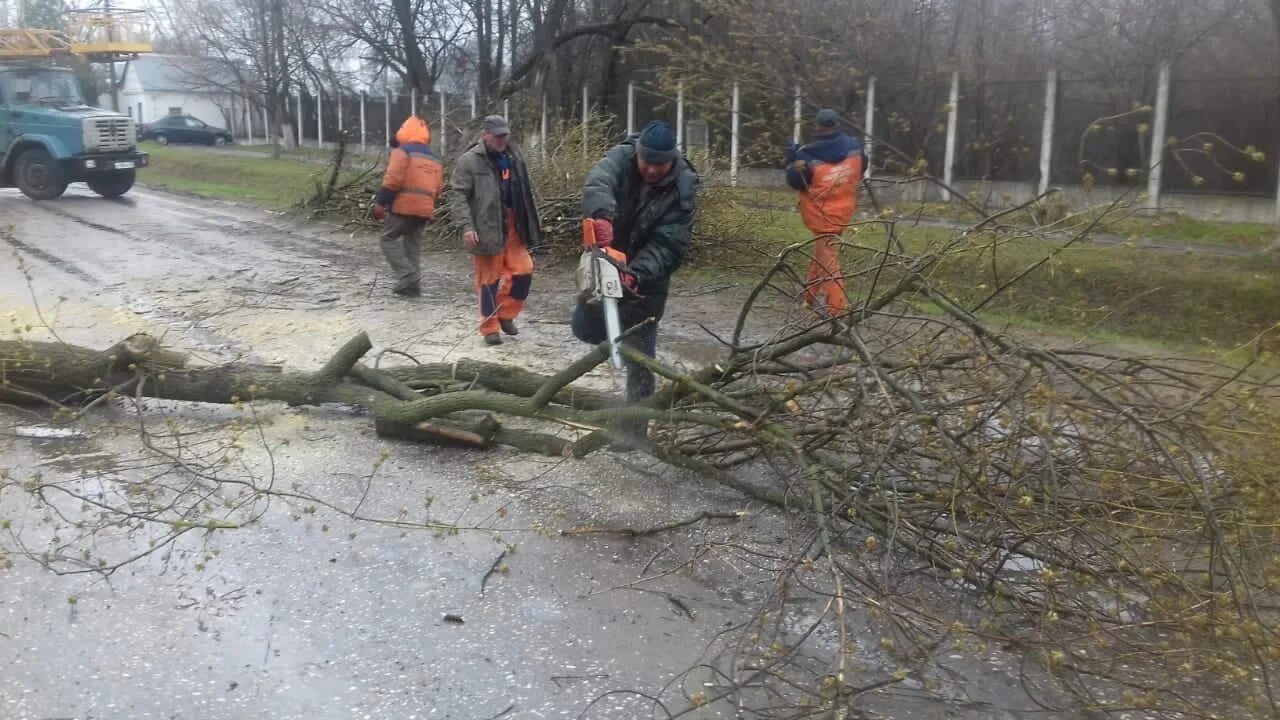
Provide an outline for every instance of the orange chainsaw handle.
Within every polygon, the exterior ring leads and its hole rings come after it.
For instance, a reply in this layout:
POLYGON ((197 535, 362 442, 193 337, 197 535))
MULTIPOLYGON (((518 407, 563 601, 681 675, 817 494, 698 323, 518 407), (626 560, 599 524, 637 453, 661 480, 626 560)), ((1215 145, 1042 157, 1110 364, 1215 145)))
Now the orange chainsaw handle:
POLYGON ((593 219, 587 218, 583 220, 583 245, 585 249, 597 249, 601 251, 608 257, 616 262, 625 266, 627 262, 626 255, 621 251, 611 247, 599 248, 596 243, 595 225, 593 219))

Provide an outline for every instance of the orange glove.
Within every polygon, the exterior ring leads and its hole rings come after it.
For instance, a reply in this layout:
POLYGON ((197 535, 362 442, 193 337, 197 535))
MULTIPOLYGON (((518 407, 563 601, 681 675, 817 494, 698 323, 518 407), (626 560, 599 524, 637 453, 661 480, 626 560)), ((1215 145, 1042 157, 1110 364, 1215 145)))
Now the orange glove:
POLYGON ((635 274, 625 270, 620 270, 619 273, 621 281, 626 289, 633 294, 638 294, 638 278, 635 274))

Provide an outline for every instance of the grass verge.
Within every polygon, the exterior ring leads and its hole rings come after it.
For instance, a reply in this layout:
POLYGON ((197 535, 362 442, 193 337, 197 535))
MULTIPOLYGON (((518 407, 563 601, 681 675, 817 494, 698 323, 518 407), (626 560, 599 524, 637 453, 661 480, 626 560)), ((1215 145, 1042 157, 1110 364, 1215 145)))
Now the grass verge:
MULTIPOLYGON (((1035 329, 1054 328, 1095 338, 1130 338, 1213 352, 1227 352, 1258 339, 1263 351, 1280 352, 1280 259, 1274 255, 1214 257, 1187 252, 1152 251, 1126 246, 1077 245, 1063 249, 1062 243, 977 233, 958 244, 932 269, 932 278, 942 290, 971 308, 985 301, 984 312, 994 319, 1035 329), (986 300, 996 288, 1047 257, 1052 258, 994 298, 986 300)), ((722 239, 702 238, 697 244, 696 264, 721 271, 729 267, 749 275, 771 265, 778 251, 788 244, 806 242, 810 236, 795 213, 757 209, 726 195, 703 204, 702 227, 715 227, 722 239)), ((842 258, 844 270, 850 274, 879 262, 876 249, 885 247, 887 238, 884 225, 868 224, 846 234, 842 258)), ((900 223, 897 235, 912 255, 936 250, 958 235, 956 230, 933 227, 911 227, 900 223)), ((850 294, 858 294, 860 279, 849 282, 850 294)), ((807 260, 797 256, 798 266, 807 260)))
POLYGON ((246 202, 277 210, 287 208, 314 191, 315 183, 327 179, 328 168, 303 163, 274 161, 268 157, 258 158, 185 148, 156 146, 146 148, 151 157, 151 164, 139 173, 139 181, 152 187, 196 194, 213 198, 246 202))
MULTIPOLYGON (((1215 246, 1258 250, 1273 246, 1280 238, 1280 230, 1269 224, 1229 222, 1211 222, 1176 213, 1165 213, 1154 217, 1139 213, 1136 209, 1119 208, 1109 213, 1098 225, 1094 233, 1123 237, 1136 241, 1144 239, 1171 244, 1215 246)), ((972 224, 980 219, 976 213, 962 204, 924 203, 889 207, 889 211, 904 217, 933 218, 972 224)), ((1105 204, 1088 211, 1079 211, 1066 220, 1048 224, 1050 228, 1068 233, 1082 228, 1108 209, 1105 204)), ((1001 218, 1002 223, 1032 228, 1045 222, 1044 217, 1029 209, 1001 218)), ((1051 198, 1046 209, 1050 214, 1067 212, 1066 208, 1054 205, 1051 198)))

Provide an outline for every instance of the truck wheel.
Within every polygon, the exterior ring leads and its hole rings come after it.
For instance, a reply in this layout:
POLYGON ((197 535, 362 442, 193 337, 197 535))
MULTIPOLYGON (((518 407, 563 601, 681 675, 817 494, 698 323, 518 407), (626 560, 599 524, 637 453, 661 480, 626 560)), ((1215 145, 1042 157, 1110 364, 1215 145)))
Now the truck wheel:
POLYGON ((105 198, 114 198, 122 196, 131 189, 135 181, 135 170, 122 170, 90 176, 86 181, 90 188, 96 193, 105 198))
POLYGON ((160 134, 155 137, 156 142, 163 146, 169 144, 169 140, 167 136, 163 134, 160 134))
POLYGON ((44 149, 36 147, 25 150, 16 160, 14 168, 15 183, 24 194, 35 200, 51 200, 60 197, 65 191, 68 184, 63 166, 44 149))

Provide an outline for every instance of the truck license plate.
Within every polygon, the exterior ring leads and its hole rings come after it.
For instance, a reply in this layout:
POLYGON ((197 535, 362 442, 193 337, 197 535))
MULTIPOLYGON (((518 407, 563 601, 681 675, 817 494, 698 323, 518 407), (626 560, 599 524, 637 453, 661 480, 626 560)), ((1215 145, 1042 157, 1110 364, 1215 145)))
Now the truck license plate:
POLYGON ((133 161, 122 161, 114 163, 114 169, 133 169, 136 167, 136 163, 133 161))

